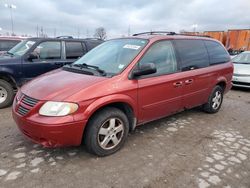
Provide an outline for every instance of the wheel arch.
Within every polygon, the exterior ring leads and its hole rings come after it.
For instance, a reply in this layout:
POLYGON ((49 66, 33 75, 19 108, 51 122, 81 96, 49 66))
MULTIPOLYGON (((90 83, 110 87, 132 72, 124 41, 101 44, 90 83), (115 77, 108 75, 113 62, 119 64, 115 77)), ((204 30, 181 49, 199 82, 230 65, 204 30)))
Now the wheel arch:
POLYGON ((8 73, 4 73, 0 72, 0 79, 4 80, 12 85, 13 89, 17 89, 17 84, 15 80, 12 75, 8 73))
POLYGON ((133 130, 135 128, 137 120, 137 113, 136 104, 134 100, 130 97, 125 95, 118 94, 120 95, 114 95, 106 97, 101 98, 95 101, 90 105, 89 105, 85 111, 84 116, 84 118, 88 120, 86 126, 87 128, 89 120, 98 112, 108 107, 114 107, 119 109, 123 112, 125 113, 128 118, 129 122, 129 126, 130 130, 133 130))
POLYGON ((218 79, 216 85, 220 85, 218 86, 222 87, 223 91, 225 91, 227 83, 227 80, 224 78, 222 77, 218 79))

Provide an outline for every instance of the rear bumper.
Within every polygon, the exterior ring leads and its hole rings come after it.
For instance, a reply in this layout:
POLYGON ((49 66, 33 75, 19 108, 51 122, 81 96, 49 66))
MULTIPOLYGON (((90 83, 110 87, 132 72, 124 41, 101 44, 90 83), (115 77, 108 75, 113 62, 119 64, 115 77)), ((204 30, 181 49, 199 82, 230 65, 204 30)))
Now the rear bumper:
POLYGON ((49 125, 30 121, 26 119, 26 118, 19 115, 14 111, 12 111, 13 117, 20 131, 27 137, 34 142, 42 145, 46 147, 53 147, 72 146, 76 146, 81 144, 84 128, 86 124, 86 121, 72 122, 68 123, 56 124, 51 124, 49 125))

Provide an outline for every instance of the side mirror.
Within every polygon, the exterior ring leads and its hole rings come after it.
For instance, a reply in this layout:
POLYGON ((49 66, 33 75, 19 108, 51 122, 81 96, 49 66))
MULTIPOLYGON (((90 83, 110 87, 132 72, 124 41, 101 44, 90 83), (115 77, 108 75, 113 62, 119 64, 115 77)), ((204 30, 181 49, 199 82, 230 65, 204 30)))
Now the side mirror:
POLYGON ((36 53, 33 52, 29 54, 27 58, 27 59, 31 61, 35 59, 38 59, 38 57, 36 53))
POLYGON ((140 66, 139 65, 137 69, 133 70, 132 74, 132 78, 144 75, 147 75, 152 74, 157 72, 156 67, 154 63, 148 63, 144 64, 140 66))

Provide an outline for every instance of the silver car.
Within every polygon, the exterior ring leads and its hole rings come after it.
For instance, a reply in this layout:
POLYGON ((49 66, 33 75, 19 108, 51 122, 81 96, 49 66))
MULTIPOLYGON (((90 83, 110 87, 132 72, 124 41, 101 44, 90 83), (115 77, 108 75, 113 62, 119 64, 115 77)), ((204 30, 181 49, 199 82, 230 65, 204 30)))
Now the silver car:
POLYGON ((233 86, 240 87, 250 88, 250 51, 245 51, 233 58, 232 60, 234 64, 234 71, 233 78, 232 82, 233 86))

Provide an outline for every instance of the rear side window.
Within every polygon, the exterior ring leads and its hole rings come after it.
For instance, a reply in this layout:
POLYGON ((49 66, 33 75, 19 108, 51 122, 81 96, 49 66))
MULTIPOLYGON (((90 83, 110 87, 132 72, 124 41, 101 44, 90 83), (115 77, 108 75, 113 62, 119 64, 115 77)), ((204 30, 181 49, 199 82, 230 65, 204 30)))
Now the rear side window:
POLYGON ((189 70, 206 67, 209 66, 209 59, 208 55, 207 50, 203 41, 201 40, 175 40, 175 43, 177 51, 181 61, 181 69, 184 71, 189 70))
POLYGON ((66 42, 66 59, 76 59, 84 55, 85 54, 85 50, 84 49, 81 42, 66 42))
POLYGON ((87 46, 88 51, 89 51, 102 43, 102 41, 98 41, 92 40, 94 41, 85 41, 85 43, 87 46))
POLYGON ((153 63, 155 64, 157 71, 156 73, 148 75, 149 76, 145 76, 148 77, 160 75, 173 73, 177 71, 177 64, 173 46, 172 47, 172 43, 169 41, 162 41, 152 45, 140 61, 139 64, 140 67, 142 64, 153 63))
POLYGON ((223 63, 230 61, 230 58, 228 54, 224 48, 218 43, 213 41, 204 41, 207 48, 208 54, 209 54, 210 62, 211 65, 223 63))

